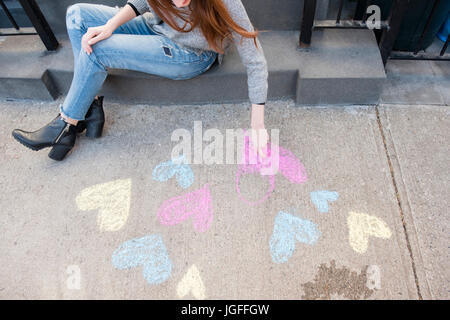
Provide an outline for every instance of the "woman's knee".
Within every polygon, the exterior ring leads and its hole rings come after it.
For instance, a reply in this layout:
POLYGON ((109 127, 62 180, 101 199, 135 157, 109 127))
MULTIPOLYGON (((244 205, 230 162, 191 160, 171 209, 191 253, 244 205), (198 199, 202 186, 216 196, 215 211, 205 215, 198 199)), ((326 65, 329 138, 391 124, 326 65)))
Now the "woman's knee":
POLYGON ((80 29, 81 27, 82 20, 81 11, 81 7, 79 3, 76 3, 69 6, 66 11, 66 24, 68 29, 80 29))
POLYGON ((66 20, 67 28, 70 29, 81 29, 81 27, 82 23, 85 18, 86 14, 89 10, 90 6, 92 6, 92 4, 88 3, 76 3, 67 7, 66 14, 66 20))

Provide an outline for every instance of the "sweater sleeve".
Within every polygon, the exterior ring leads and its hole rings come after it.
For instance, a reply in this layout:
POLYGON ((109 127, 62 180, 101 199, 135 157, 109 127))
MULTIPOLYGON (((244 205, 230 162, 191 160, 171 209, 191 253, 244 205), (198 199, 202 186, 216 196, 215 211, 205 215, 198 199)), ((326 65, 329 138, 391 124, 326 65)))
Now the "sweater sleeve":
MULTIPOLYGON (((267 62, 265 58, 264 52, 258 38, 255 38, 259 48, 256 48, 253 38, 245 38, 233 30, 232 33, 234 43, 240 56, 241 60, 247 71, 247 78, 249 99, 252 104, 263 104, 267 101, 268 81, 268 73, 267 62), (240 43, 242 37, 242 46, 240 43)), ((254 31, 254 28, 249 18, 245 8, 241 0, 223 0, 233 20, 240 26, 248 31, 254 31)))
POLYGON ((127 3, 128 4, 133 8, 137 15, 141 15, 145 13, 146 12, 152 12, 152 11, 147 1, 145 0, 128 0, 127 3))

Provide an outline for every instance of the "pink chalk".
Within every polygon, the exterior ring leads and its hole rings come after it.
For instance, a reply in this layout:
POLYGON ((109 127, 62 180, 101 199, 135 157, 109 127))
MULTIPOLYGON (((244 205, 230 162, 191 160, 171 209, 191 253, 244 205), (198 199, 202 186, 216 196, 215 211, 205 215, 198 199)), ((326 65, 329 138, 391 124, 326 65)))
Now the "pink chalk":
POLYGON ((197 190, 165 201, 160 207, 157 214, 161 224, 166 225, 177 225, 192 216, 194 228, 197 232, 205 232, 211 225, 213 218, 213 209, 209 187, 207 184, 202 188, 197 190))
POLYGON ((267 191, 263 197, 255 201, 250 201, 243 197, 240 190, 239 184, 240 178, 242 175, 259 173, 263 167, 267 165, 257 158, 255 152, 250 144, 250 140, 248 135, 245 135, 244 147, 243 154, 244 164, 239 164, 238 169, 236 175, 236 190, 240 199, 250 205, 255 205, 259 204, 263 202, 268 198, 275 188, 275 175, 265 175, 269 181, 270 185, 269 189, 267 191))
MULTIPOLYGON (((256 158, 256 152, 250 139, 246 133, 245 137, 244 152, 244 166, 253 166, 260 170, 265 167, 270 167, 270 163, 272 154, 272 149, 277 150, 278 148, 279 163, 278 167, 281 174, 287 178, 290 182, 299 184, 307 182, 307 176, 306 171, 303 165, 294 154, 290 151, 286 149, 271 143, 268 143, 267 148, 267 163, 263 163, 261 160, 256 158)), ((275 158, 276 154, 273 155, 275 158)))
POLYGON ((290 182, 298 184, 305 183, 307 180, 307 176, 306 171, 303 165, 294 154, 290 151, 279 146, 279 170, 283 176, 287 178, 290 182))
MULTIPOLYGON (((275 173, 262 175, 269 179, 270 187, 266 193, 261 199, 252 202, 242 197, 239 186, 240 177, 245 174, 261 173, 262 169, 271 167, 272 153, 272 149, 278 152, 278 171, 291 182, 298 184, 305 183, 307 180, 307 175, 304 166, 292 152, 286 149, 271 143, 268 143, 267 148, 267 156, 266 163, 262 162, 257 156, 249 136, 246 132, 245 137, 243 155, 244 163, 238 165, 238 168, 236 176, 236 189, 239 197, 245 202, 252 205, 260 204, 268 198, 275 188, 275 173)), ((272 154, 275 158, 276 153, 272 154)))
POLYGON ((239 186, 239 182, 241 175, 247 174, 251 174, 257 172, 259 173, 259 167, 258 169, 256 165, 249 165, 245 166, 243 165, 239 165, 239 166, 236 177, 236 190, 240 199, 250 205, 255 205, 259 204, 263 202, 268 198, 275 188, 275 176, 273 175, 268 175, 266 176, 269 181, 270 185, 270 187, 262 198, 255 201, 250 201, 245 198, 241 195, 240 187, 239 186))

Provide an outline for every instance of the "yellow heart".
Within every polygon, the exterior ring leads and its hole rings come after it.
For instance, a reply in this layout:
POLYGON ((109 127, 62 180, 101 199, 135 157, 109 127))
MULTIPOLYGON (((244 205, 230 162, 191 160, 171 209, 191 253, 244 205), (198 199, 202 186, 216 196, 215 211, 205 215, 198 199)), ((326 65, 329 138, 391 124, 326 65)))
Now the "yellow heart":
POLYGON ((77 207, 81 210, 99 210, 97 221, 100 231, 116 231, 122 228, 126 222, 129 214, 131 193, 131 179, 122 179, 95 185, 82 190, 76 198, 77 207))
POLYGON ((182 279, 178 284, 177 289, 177 293, 180 298, 184 297, 191 292, 194 297, 199 300, 202 300, 206 298, 205 293, 205 288, 199 272, 196 266, 192 265, 182 279))
POLYGON ((347 220, 349 231, 349 242, 354 251, 361 253, 365 253, 368 247, 369 237, 371 236, 379 238, 387 239, 391 237, 391 231, 385 222, 377 217, 362 213, 349 212, 347 220))

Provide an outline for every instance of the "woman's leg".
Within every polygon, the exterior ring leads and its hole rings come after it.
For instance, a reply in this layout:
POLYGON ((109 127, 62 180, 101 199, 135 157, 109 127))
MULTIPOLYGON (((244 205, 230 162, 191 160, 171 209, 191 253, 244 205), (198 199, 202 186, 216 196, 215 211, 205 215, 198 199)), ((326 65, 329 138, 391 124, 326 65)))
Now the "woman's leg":
POLYGON ((67 20, 68 30, 73 47, 76 63, 73 80, 65 101, 60 107, 60 112, 71 119, 83 120, 90 105, 106 79, 108 68, 135 70, 176 80, 187 79, 197 76, 210 68, 217 56, 214 51, 205 51, 201 54, 182 48, 171 40, 163 36, 155 34, 146 24, 143 16, 137 17, 118 28, 109 38, 92 45, 93 52, 89 55, 80 48, 82 35, 86 32, 88 27, 102 25, 119 10, 119 8, 90 4, 76 4, 68 8, 67 20))
MULTIPOLYGON (((120 7, 114 7, 100 4, 82 3, 77 3, 68 7, 66 11, 66 22, 67 32, 72 45, 72 47, 74 58, 74 66, 75 68, 81 48, 81 42, 82 36, 86 33, 88 28, 99 26, 106 24, 108 20, 114 16, 120 11, 120 7)), ((133 19, 119 27, 113 32, 116 34, 139 34, 144 35, 155 34, 151 29, 146 26, 144 17, 142 15, 133 19)))
MULTIPOLYGON (((72 47, 74 58, 74 70, 77 71, 79 53, 81 49, 81 40, 89 27, 99 26, 103 25, 118 12, 119 12, 120 8, 99 4, 81 3, 77 3, 68 7, 66 11, 66 24, 67 30, 72 47)), ((156 34, 151 30, 143 22, 143 17, 139 16, 116 29, 114 33, 147 34, 156 34)), ((76 124, 76 120, 69 117, 62 112, 62 105, 59 106, 61 114, 66 121, 72 124, 76 124)))

